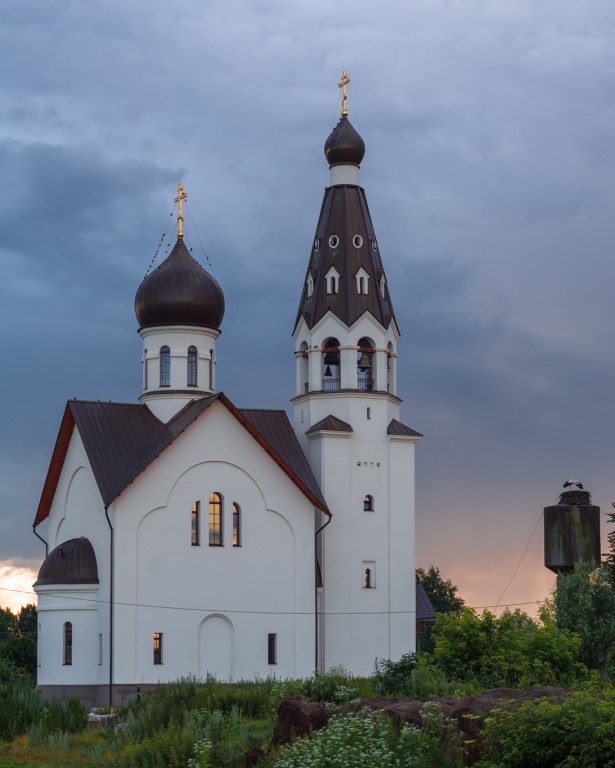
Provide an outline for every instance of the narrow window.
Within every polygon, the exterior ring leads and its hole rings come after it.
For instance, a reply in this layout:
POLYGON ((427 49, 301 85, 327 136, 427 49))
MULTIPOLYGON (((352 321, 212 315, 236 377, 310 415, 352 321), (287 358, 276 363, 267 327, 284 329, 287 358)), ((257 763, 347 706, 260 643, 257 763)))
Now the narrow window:
POLYGON ((42 650, 42 640, 41 625, 42 624, 38 623, 37 642, 37 666, 39 667, 41 666, 42 650))
POLYGON ((359 294, 363 294, 361 295, 367 294, 365 277, 361 276, 359 279, 359 294))
POLYGON ((187 386, 197 386, 197 359, 198 355, 196 346, 191 346, 188 348, 187 367, 187 386))
POLYGON ((268 633, 268 665, 277 665, 277 633, 268 633))
POLYGON ((100 667, 103 663, 103 635, 99 633, 98 638, 98 664, 100 667))
POLYGON ((64 652, 63 654, 64 658, 63 665, 72 665, 72 651, 73 643, 72 622, 66 622, 63 629, 64 633, 64 644, 63 642, 64 652))
POLYGON ((233 503, 233 508, 232 506, 233 513, 232 517, 233 521, 233 536, 232 541, 233 547, 241 547, 241 511, 240 507, 237 503, 233 503))
POLYGON ((163 662, 163 633, 159 632, 155 632, 153 636, 153 663, 156 665, 161 665, 163 662))
POLYGON ((331 275, 329 279, 329 288, 328 293, 331 294, 337 294, 338 291, 337 286, 337 279, 335 275, 331 275))
POLYGON ((209 389, 213 391, 214 387, 214 353, 213 349, 210 350, 209 367, 209 389))
POLYGON ((370 420, 371 420, 371 407, 367 407, 367 419, 370 420))
POLYGON ((363 502, 364 506, 364 511, 373 511, 374 509, 374 501, 372 496, 370 495, 365 495, 364 498, 363 502))
POLYGON ((362 565, 363 573, 363 589, 372 589, 376 587, 376 565, 375 561, 363 561, 362 565))
POLYGON ((165 387, 170 386, 170 348, 167 346, 163 346, 160 351, 160 386, 165 387))
POLYGON ((209 500, 209 546, 223 546, 222 516, 222 496, 218 493, 211 493, 209 500))
POLYGON ((144 390, 148 390, 148 372, 147 353, 147 349, 144 349, 143 364, 143 380, 144 390))
POLYGON ((200 546, 200 501, 196 501, 192 503, 191 522, 191 542, 192 546, 200 546))

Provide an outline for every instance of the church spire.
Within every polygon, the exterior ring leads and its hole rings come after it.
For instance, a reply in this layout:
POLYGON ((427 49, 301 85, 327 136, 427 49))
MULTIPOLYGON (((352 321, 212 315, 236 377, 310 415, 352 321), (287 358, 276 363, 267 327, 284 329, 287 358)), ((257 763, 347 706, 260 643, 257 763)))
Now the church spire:
POLYGON ((345 87, 350 79, 345 71, 338 86, 343 88, 342 116, 325 142, 325 155, 330 166, 331 180, 325 191, 293 332, 297 361, 297 395, 345 390, 355 390, 394 395, 396 390, 395 358, 397 340, 399 336, 377 240, 364 191, 359 184, 359 167, 365 153, 365 143, 347 118, 345 87))
POLYGON ((331 170, 331 182, 325 193, 309 263, 307 276, 298 311, 296 326, 302 317, 312 329, 327 312, 331 312, 348 327, 367 312, 384 328, 389 328, 394 316, 377 241, 364 190, 359 185, 359 166, 365 154, 364 141, 348 120, 346 106, 346 86, 351 80, 344 70, 338 87, 343 88, 342 116, 325 143, 324 151, 331 170))

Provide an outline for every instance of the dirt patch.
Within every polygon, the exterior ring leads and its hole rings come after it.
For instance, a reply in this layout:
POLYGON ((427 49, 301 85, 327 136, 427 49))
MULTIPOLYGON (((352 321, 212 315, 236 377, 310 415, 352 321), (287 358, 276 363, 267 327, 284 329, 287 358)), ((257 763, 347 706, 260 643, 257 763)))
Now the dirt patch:
POLYGON ((295 737, 309 735, 312 731, 327 727, 329 716, 324 704, 305 702, 298 697, 292 697, 279 702, 276 711, 276 723, 272 738, 272 746, 277 747, 291 742, 295 737))

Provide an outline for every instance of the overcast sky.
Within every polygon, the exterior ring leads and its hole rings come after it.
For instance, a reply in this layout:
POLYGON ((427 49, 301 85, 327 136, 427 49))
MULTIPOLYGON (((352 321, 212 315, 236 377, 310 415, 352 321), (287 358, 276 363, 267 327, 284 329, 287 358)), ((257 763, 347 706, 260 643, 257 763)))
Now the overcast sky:
MULTIPOLYGON (((239 407, 288 407, 294 391, 293 325, 328 171, 322 147, 339 114, 339 79, 343 68, 350 76, 349 118, 367 143, 360 177, 367 194, 400 329, 399 378, 403 421, 426 435, 417 448, 417 565, 436 564, 472 606, 496 605, 529 542, 526 555, 501 602, 533 610, 549 594, 553 576, 543 568, 541 508, 556 502, 564 479, 581 479, 605 513, 615 495, 614 452, 615 6, 611 0, 336 0, 184 0, 176 4, 157 0, 4 0, 0 22, 0 327, 3 349, 0 443, 0 586, 22 589, 45 552, 30 530, 66 399, 136 400, 141 390, 141 344, 133 311, 134 294, 169 223, 179 179, 188 191, 187 242, 224 288, 227 310, 218 347, 218 384, 239 407)), ((29 597, 1 591, 0 605, 29 597)))

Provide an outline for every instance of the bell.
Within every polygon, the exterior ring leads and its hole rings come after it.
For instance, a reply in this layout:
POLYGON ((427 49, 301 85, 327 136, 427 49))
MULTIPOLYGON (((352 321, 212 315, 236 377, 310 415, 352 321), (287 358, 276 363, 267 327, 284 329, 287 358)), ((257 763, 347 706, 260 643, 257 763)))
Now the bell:
POLYGON ((335 351, 327 351, 324 356, 324 364, 328 366, 331 365, 337 365, 339 361, 338 353, 335 351))
POLYGON ((362 356, 358 362, 358 368, 362 371, 366 371, 371 369, 372 365, 370 356, 364 352, 362 356))
POLYGON ((325 377, 331 377, 332 375, 331 369, 330 366, 327 365, 324 374, 325 377))

